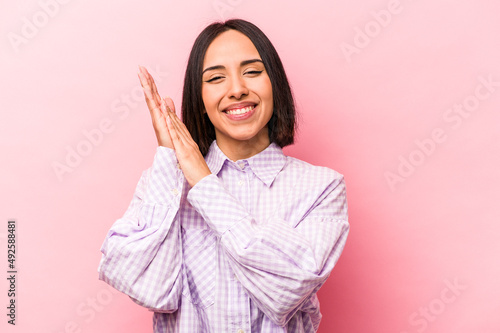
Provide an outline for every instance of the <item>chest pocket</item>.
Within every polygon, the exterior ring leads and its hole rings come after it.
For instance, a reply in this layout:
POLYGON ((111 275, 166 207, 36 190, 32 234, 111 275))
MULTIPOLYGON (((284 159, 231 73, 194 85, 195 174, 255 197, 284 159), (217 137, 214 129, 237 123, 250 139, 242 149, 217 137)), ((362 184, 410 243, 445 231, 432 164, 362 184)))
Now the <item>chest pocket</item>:
POLYGON ((209 229, 182 229, 183 253, 183 266, 184 274, 187 284, 184 284, 183 291, 183 295, 191 301, 194 305, 205 308, 214 303, 216 272, 216 247, 217 239, 214 233, 209 229))

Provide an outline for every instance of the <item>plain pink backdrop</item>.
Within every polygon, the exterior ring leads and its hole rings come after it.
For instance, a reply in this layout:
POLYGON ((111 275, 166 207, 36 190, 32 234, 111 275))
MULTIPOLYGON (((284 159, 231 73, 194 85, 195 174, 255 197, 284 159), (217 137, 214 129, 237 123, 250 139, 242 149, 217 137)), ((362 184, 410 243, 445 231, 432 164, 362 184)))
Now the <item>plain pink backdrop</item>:
POLYGON ((253 21, 268 35, 281 55, 297 100, 301 121, 297 143, 285 150, 287 154, 343 172, 347 184, 351 230, 344 253, 325 286, 319 292, 324 317, 319 332, 375 333, 498 333, 500 329, 500 244, 499 240, 500 95, 500 4, 496 1, 449 0, 281 1, 217 0, 191 1, 27 1, 3 2, 0 14, 0 143, 1 155, 0 240, 2 271, 7 272, 6 243, 7 219, 16 219, 18 235, 17 326, 7 325, 7 279, 0 278, 1 332, 75 332, 152 332, 151 314, 97 280, 100 247, 110 225, 125 212, 141 172, 151 164, 155 149, 155 139, 147 109, 140 95, 137 68, 138 63, 154 71, 161 93, 170 95, 179 106, 188 53, 197 34, 211 21, 235 16, 253 21))

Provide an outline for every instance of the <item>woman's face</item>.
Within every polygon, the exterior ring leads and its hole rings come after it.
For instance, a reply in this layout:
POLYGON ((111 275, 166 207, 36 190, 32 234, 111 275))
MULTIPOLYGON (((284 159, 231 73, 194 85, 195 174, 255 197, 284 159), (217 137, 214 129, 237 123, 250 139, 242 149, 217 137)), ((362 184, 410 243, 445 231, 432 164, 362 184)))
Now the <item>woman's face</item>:
POLYGON ((269 144, 267 125, 273 113, 273 98, 271 82, 257 50, 248 37, 235 30, 229 30, 222 33, 209 45, 204 59, 202 79, 202 97, 206 112, 215 128, 217 143, 222 150, 241 147, 241 144, 250 145, 258 152, 266 148, 269 144))

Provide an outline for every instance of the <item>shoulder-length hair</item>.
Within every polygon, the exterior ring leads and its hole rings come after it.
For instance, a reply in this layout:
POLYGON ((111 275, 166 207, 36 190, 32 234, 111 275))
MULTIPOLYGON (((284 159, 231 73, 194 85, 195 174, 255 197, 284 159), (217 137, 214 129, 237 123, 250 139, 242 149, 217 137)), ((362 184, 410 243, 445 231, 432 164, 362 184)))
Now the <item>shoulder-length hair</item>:
POLYGON ((268 128, 270 141, 284 147, 293 143, 296 124, 296 114, 295 105, 292 93, 283 65, 274 47, 268 38, 258 27, 251 23, 240 19, 232 19, 227 21, 214 23, 206 27, 200 34, 195 41, 190 54, 185 75, 182 102, 182 119, 194 140, 198 145, 204 157, 215 137, 215 130, 206 113, 202 97, 202 78, 203 64, 206 52, 212 41, 223 32, 230 30, 236 30, 247 36, 253 43, 262 59, 264 65, 270 79, 273 95, 273 114, 268 124, 268 128))

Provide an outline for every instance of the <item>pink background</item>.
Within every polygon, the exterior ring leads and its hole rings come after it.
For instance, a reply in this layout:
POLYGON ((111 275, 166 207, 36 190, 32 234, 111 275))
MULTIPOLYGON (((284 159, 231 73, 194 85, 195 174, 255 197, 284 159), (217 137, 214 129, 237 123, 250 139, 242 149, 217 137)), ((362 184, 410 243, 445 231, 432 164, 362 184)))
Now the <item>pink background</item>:
POLYGON ((328 166, 344 174, 347 182, 351 230, 345 251, 326 285, 319 292, 324 317, 319 332, 368 333, 411 333, 415 332, 492 333, 500 332, 500 220, 499 189, 500 143, 500 26, 498 1, 400 0, 369 0, 361 2, 212 0, 198 1, 20 1, 2 2, 0 13, 0 112, 1 186, 0 209, 1 275, 6 275, 6 220, 16 218, 18 235, 17 326, 6 325, 7 280, 0 278, 1 332, 152 332, 151 314, 96 279, 101 245, 109 226, 125 212, 142 170, 150 166, 156 146, 148 111, 138 89, 137 64, 152 70, 162 93, 170 95, 179 106, 188 53, 197 34, 209 23, 220 18, 241 17, 256 23, 270 38, 280 53, 294 90, 301 117, 299 139, 286 153, 319 165, 328 166), (66 167, 55 173, 54 165, 66 167))

